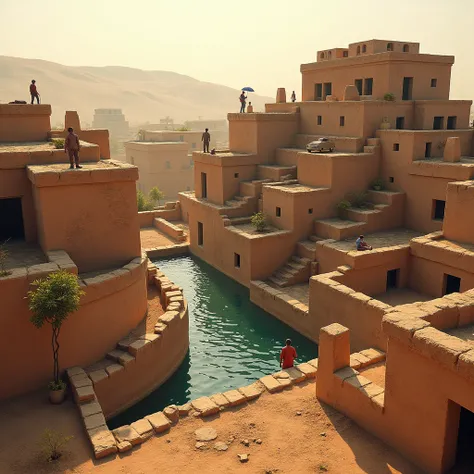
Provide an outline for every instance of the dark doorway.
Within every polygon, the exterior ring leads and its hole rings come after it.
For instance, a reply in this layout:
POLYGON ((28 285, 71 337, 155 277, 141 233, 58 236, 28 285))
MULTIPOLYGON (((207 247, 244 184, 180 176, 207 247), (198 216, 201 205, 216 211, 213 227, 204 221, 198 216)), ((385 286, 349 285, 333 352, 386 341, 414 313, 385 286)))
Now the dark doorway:
POLYGON ((431 142, 427 142, 425 145, 425 158, 430 158, 431 156, 431 152, 432 144, 431 142))
POLYGON ((362 95, 362 91, 363 81, 362 79, 356 79, 355 81, 355 85, 359 93, 359 95, 362 95))
POLYGON ((396 288, 398 287, 399 269, 395 269, 387 271, 386 288, 387 292, 390 289, 396 288))
POLYGON ((5 199, 0 199, 0 218, 1 222, 0 229, 0 243, 1 243, 8 239, 15 240, 20 240, 24 239, 24 230, 22 209, 21 198, 9 198, 5 199))
POLYGON ((447 121, 447 129, 452 130, 456 129, 457 116, 448 116, 447 121))
POLYGON ((315 84, 315 100, 318 101, 322 100, 322 83, 319 83, 315 84))
POLYGON ((203 223, 199 222, 198 223, 198 244, 199 246, 203 246, 203 223))
POLYGON ((207 177, 206 173, 202 172, 201 173, 201 197, 203 198, 207 198, 207 177))
POLYGON ((444 117, 440 116, 436 116, 433 120, 433 130, 439 130, 443 129, 444 121, 444 117))
POLYGON ((458 433, 456 453, 456 457, 455 472, 460 474, 463 473, 473 473, 474 457, 474 450, 472 449, 474 442, 474 413, 461 406, 460 408, 458 433))
POLYGON ((460 287, 461 279, 458 277, 452 275, 446 274, 444 276, 444 286, 445 288, 444 295, 461 292, 460 291, 460 287))
POLYGON ((403 82, 403 87, 402 100, 411 100, 412 98, 413 81, 413 77, 404 77, 403 82))
POLYGON ((371 96, 373 92, 373 78, 366 78, 364 81, 364 95, 371 96))
POLYGON ((433 205, 432 218, 435 220, 442 220, 444 219, 445 207, 445 201, 441 200, 433 200, 433 205))
POLYGON ((324 97, 332 95, 332 83, 324 83, 324 97))
POLYGON ((396 129, 404 129, 405 127, 405 117, 397 117, 396 120, 396 129))
POLYGON ((234 265, 236 268, 240 268, 240 260, 241 262, 240 254, 234 253, 234 265))

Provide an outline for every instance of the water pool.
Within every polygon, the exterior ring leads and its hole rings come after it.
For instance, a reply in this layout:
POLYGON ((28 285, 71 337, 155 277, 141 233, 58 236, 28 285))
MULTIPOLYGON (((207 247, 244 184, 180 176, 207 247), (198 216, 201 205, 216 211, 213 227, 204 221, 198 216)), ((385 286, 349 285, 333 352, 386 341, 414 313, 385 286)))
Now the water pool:
POLYGON ((189 307, 189 327, 190 347, 185 359, 179 368, 169 380, 141 401, 107 422, 111 429, 131 422, 162 409, 170 404, 181 404, 201 396, 207 396, 249 384, 261 377, 279 370, 279 354, 286 338, 291 338, 298 353, 297 363, 318 357, 317 345, 250 302, 248 289, 197 258, 187 256, 158 260, 155 263, 170 279, 183 288, 189 307))

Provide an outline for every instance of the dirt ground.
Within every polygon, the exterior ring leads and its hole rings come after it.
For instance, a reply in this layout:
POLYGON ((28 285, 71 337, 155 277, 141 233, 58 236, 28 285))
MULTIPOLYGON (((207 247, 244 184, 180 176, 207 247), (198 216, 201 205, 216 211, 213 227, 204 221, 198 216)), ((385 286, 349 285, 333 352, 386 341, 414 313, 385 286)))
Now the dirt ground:
POLYGON ((387 474, 392 473, 415 474, 422 473, 399 454, 360 428, 350 420, 328 406, 319 404, 315 396, 315 383, 305 383, 275 395, 266 394, 242 408, 225 411, 210 419, 183 418, 168 433, 155 437, 128 453, 96 461, 91 459, 92 452, 84 435, 78 412, 70 400, 60 406, 51 406, 42 392, 22 397, 0 406, 1 429, 0 434, 0 474, 38 473, 96 474, 207 473, 256 473, 269 474, 330 472, 343 474, 354 473, 387 474), (46 463, 39 458, 37 442, 46 427, 74 436, 67 446, 67 451, 57 463, 46 463), (203 426, 216 428, 218 435, 217 439, 206 444, 203 450, 196 449, 194 431, 203 426), (235 438, 226 452, 214 450, 214 442, 228 443, 231 437, 235 438), (248 463, 240 463, 237 454, 250 454, 248 463), (240 442, 246 438, 251 444, 247 447, 240 442), (262 444, 254 443, 253 439, 261 439, 262 444))

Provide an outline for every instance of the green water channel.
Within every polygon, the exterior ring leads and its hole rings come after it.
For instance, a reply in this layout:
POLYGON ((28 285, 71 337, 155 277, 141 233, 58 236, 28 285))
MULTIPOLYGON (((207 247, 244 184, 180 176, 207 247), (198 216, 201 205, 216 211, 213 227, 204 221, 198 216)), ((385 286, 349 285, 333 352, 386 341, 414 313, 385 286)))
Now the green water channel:
POLYGON ((250 302, 249 290, 199 259, 189 256, 157 260, 155 263, 170 279, 183 288, 189 307, 189 331, 190 345, 188 353, 180 367, 170 379, 144 399, 119 415, 108 421, 110 429, 132 422, 147 415, 161 410, 169 404, 181 404, 202 396, 207 396, 249 384, 261 377, 279 370, 279 354, 286 338, 291 338, 298 354, 297 363, 315 358, 318 354, 318 348, 316 344, 295 331, 257 306, 250 302))

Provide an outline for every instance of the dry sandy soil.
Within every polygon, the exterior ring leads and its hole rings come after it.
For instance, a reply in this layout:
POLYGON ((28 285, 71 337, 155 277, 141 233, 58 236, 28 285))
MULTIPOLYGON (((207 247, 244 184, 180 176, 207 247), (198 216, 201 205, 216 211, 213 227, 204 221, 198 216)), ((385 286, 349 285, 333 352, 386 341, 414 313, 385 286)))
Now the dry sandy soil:
POLYGON ((315 398, 315 382, 303 384, 275 395, 264 394, 257 400, 240 409, 230 409, 211 419, 185 418, 164 435, 153 438, 131 452, 97 461, 91 459, 91 451, 76 410, 71 401, 59 406, 51 406, 42 393, 33 394, 0 406, 1 429, 0 434, 0 474, 36 473, 123 474, 174 473, 279 473, 362 473, 383 474, 394 473, 413 474, 421 472, 399 454, 360 428, 347 418, 326 405, 321 405, 315 398), (37 441, 46 426, 75 437, 68 445, 66 454, 55 464, 49 464, 39 459, 37 441), (219 432, 217 439, 206 444, 205 450, 196 450, 194 431, 201 426, 211 426, 219 432), (226 452, 218 452, 213 447, 216 441, 228 442, 231 437, 235 438, 226 452), (237 454, 250 454, 248 463, 242 465, 238 459, 237 454), (251 442, 247 448, 240 442, 245 438, 251 442), (262 440, 262 444, 253 443, 254 438, 262 440))

